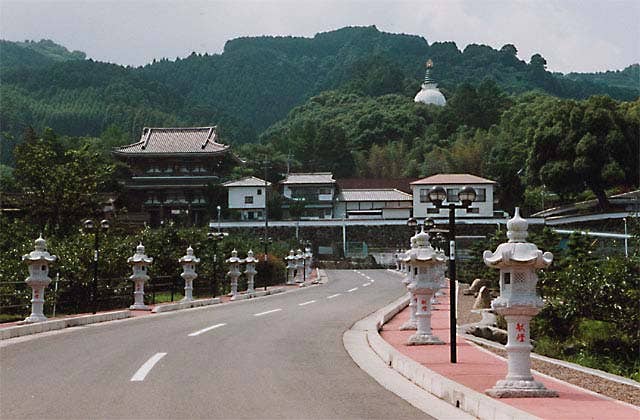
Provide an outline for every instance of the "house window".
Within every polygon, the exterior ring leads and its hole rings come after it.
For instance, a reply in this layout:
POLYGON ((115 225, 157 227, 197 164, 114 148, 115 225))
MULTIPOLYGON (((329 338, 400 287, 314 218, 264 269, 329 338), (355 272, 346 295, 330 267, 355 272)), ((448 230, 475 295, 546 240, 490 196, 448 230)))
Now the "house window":
POLYGON ((475 207, 477 208, 469 208, 467 209, 467 213, 475 214, 479 214, 479 208, 475 207))
POLYGON ((459 201, 458 194, 460 190, 459 188, 450 188, 448 189, 447 190, 447 202, 452 203, 458 202, 459 201))
POLYGON ((484 188, 475 188, 476 193, 476 197, 475 202, 486 202, 486 189, 484 188))
POLYGON ((322 195, 330 195, 331 193, 331 188, 319 188, 319 194, 322 195))
POLYGON ((262 195, 262 189, 258 188, 260 189, 257 189, 257 195, 262 195))
POLYGON ((428 197, 429 190, 427 189, 420 189, 420 203, 429 203, 430 201, 428 197))
POLYGON ((244 200, 245 204, 253 204, 253 196, 245 196, 244 200))
POLYGON ((438 214, 440 213, 440 209, 436 208, 427 208, 427 213, 430 214, 438 214))

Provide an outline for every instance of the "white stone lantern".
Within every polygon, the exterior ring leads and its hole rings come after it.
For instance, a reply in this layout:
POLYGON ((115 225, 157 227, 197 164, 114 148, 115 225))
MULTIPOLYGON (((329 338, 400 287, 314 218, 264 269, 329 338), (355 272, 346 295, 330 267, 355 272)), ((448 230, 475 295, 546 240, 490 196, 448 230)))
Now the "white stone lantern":
POLYGON ((306 274, 307 279, 311 276, 312 270, 312 257, 313 255, 309 246, 306 246, 304 251, 304 255, 306 274))
POLYGON ((406 253, 409 251, 401 250, 400 249, 399 257, 398 257, 400 261, 400 272, 405 275, 408 275, 407 266, 404 260, 406 257, 406 253))
POLYGON ((248 250, 247 257, 244 261, 246 266, 244 273, 247 278, 247 294, 251 297, 255 295, 254 278, 257 273, 255 267, 258 260, 254 256, 253 250, 248 250))
POLYGON ((134 282, 134 304, 130 306, 130 309, 135 310, 150 310, 151 308, 144 304, 144 283, 150 278, 147 273, 149 267, 153 261, 153 258, 145 255, 145 248, 141 242, 136 248, 135 254, 127 260, 128 264, 132 266, 133 274, 128 278, 134 282))
POLYGON ((304 256, 301 249, 298 249, 296 253, 296 283, 302 283, 304 282, 303 278, 304 274, 303 275, 304 265, 304 256))
POLYGON ((417 330, 409 339, 407 344, 412 345, 439 344, 444 344, 444 342, 432 334, 431 325, 431 311, 432 299, 436 292, 441 286, 441 268, 444 264, 446 259, 443 255, 435 251, 431 246, 429 242, 429 235, 424 230, 424 226, 422 226, 421 232, 415 236, 415 247, 409 255, 408 262, 412 271, 413 281, 410 288, 415 299, 416 308, 417 330))
POLYGON ((483 258, 486 265, 500 270, 500 296, 491 303, 492 309, 506 319, 508 331, 508 341, 505 347, 508 357, 508 371, 506 379, 498 381, 494 387, 486 391, 488 395, 500 398, 533 397, 558 397, 557 391, 546 389, 543 384, 534 380, 530 368, 530 355, 532 347, 530 343, 530 319, 538 313, 544 304, 536 292, 537 277, 536 270, 546 268, 552 263, 553 255, 549 252, 543 252, 534 244, 526 241, 528 224, 519 214, 519 208, 516 207, 514 216, 507 224, 507 232, 508 242, 499 245, 494 253, 488 250, 484 252, 483 258))
POLYGON ((295 284, 295 278, 294 278, 296 267, 296 259, 295 252, 294 250, 290 250, 289 254, 285 259, 287 262, 286 268, 287 270, 287 279, 286 283, 287 285, 291 285, 295 284))
POLYGON ((187 249, 187 254, 179 259, 179 263, 181 264, 183 269, 183 273, 181 273, 181 277, 185 280, 185 285, 184 289, 185 293, 184 298, 181 300, 184 302, 188 302, 193 300, 193 294, 192 296, 193 286, 193 280, 197 278, 198 276, 195 270, 197 265, 201 260, 195 256, 193 250, 190 245, 187 249))
POLYGON ((410 296, 409 308, 410 316, 408 320, 399 328, 402 330, 417 330, 417 322, 416 313, 417 299, 413 292, 413 286, 415 279, 410 264, 411 253, 414 251, 417 246, 416 241, 417 234, 410 238, 411 245, 411 249, 401 254, 401 258, 402 272, 406 275, 403 281, 409 292, 410 296))
POLYGON ((231 257, 225 261, 230 265, 230 271, 226 274, 230 277, 231 287, 231 291, 229 296, 231 296, 231 300, 235 300, 235 299, 238 294, 238 279, 241 274, 240 267, 241 259, 237 257, 237 249, 232 250, 231 257))
POLYGON ((28 254, 23 255, 22 259, 28 266, 29 275, 25 281, 32 289, 32 308, 30 316, 25 319, 24 322, 31 323, 46 321, 47 319, 43 312, 45 289, 52 280, 48 277, 49 269, 49 264, 55 262, 57 257, 46 251, 46 242, 41 236, 34 241, 35 249, 28 254))

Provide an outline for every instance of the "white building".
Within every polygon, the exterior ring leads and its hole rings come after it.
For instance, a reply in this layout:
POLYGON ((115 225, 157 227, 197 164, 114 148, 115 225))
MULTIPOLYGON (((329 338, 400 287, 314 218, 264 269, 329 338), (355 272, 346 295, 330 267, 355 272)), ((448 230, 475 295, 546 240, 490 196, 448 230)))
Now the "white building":
POLYGON ((457 195, 461 188, 465 186, 470 186, 474 188, 477 195, 476 199, 469 210, 460 209, 456 210, 456 217, 493 217, 494 189, 496 182, 494 181, 469 174, 438 174, 415 181, 411 183, 413 195, 413 207, 414 217, 420 218, 431 217, 448 217, 449 210, 446 207, 439 210, 429 201, 428 194, 430 189, 436 186, 441 186, 447 190, 447 200, 444 204, 452 202, 459 203, 457 195))
POLYGON ((411 217, 412 203, 412 196, 397 189, 343 189, 338 195, 336 200, 334 217, 338 218, 365 219, 407 219, 411 217))
POLYGON ((426 68, 425 77, 420 90, 416 95, 413 102, 428 104, 429 105, 443 106, 446 104, 446 100, 444 96, 437 87, 437 84, 431 75, 431 70, 433 66, 433 62, 429 59, 426 63, 426 68))
POLYGON ((331 172, 319 172, 315 173, 289 173, 286 178, 279 183, 283 186, 283 195, 284 199, 283 208, 288 215, 292 217, 290 210, 294 203, 299 203, 304 207, 301 218, 306 219, 329 219, 333 217, 333 202, 335 194, 335 186, 336 182, 331 172))
POLYGON ((228 199, 229 209, 240 210, 241 220, 264 220, 268 189, 272 184, 261 179, 252 176, 248 176, 237 180, 227 182, 223 184, 228 190, 228 199))

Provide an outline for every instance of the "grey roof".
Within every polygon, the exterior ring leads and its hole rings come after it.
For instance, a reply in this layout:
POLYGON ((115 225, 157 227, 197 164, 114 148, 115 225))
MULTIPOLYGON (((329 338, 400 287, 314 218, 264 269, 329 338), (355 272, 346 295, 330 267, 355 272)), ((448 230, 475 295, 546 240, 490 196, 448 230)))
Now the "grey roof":
POLYGON ((336 182, 331 172, 317 172, 315 173, 292 173, 288 174, 286 178, 279 183, 284 185, 293 184, 333 184, 336 182))
MULTIPOLYGON (((252 176, 248 176, 237 180, 230 181, 223 183, 223 186, 228 187, 244 187, 265 186, 265 180, 252 176)), ((271 183, 267 181, 266 185, 270 187, 271 183)))
POLYGON ((346 189, 341 191, 338 197, 338 201, 412 201, 412 195, 403 192, 396 189, 346 189))
POLYGON ((217 126, 207 127, 169 128, 144 128, 139 142, 125 146, 115 148, 113 153, 117 155, 143 155, 186 154, 224 154, 230 147, 217 142, 218 138, 217 130, 217 126))
POLYGON ((495 184, 495 181, 487 179, 471 174, 437 174, 412 182, 411 185, 422 185, 427 184, 427 185, 450 184, 495 184))

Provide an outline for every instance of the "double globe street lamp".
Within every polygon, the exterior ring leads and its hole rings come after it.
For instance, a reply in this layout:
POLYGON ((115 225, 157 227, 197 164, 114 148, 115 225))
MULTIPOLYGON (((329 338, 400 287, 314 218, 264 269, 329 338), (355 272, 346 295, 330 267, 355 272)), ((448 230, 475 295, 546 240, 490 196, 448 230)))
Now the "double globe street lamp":
POLYGON ((468 212, 471 205, 476 200, 476 190, 469 186, 462 187, 457 195, 459 203, 449 202, 446 190, 440 186, 435 186, 429 192, 427 196, 436 209, 449 208, 449 270, 450 292, 450 359, 451 363, 457 363, 456 334, 456 284, 455 237, 456 233, 455 228, 455 213, 457 209, 463 209, 468 212), (447 200, 447 204, 443 203, 447 200))
POLYGON ((210 227, 210 232, 207 233, 207 238, 213 245, 213 266, 211 286, 211 291, 212 297, 216 297, 217 293, 217 279, 218 257, 218 243, 224 239, 229 233, 224 232, 220 232, 220 228, 218 225, 218 232, 214 231, 213 227, 210 227))
POLYGON ((83 222, 83 227, 86 232, 94 232, 94 246, 93 269, 93 278, 90 298, 92 309, 92 313, 96 314, 97 310, 98 278, 98 272, 100 235, 100 231, 106 233, 110 226, 109 220, 103 219, 99 224, 99 228, 92 219, 88 219, 83 222))
MULTIPOLYGON (((264 260, 265 264, 264 283, 264 289, 266 292, 267 288, 268 282, 267 274, 269 270, 268 267, 268 251, 269 245, 273 244, 273 240, 272 238, 265 235, 264 237, 260 237, 259 239, 260 245, 261 243, 264 247, 264 260)), ((265 228, 265 234, 266 232, 266 226, 265 228)))

